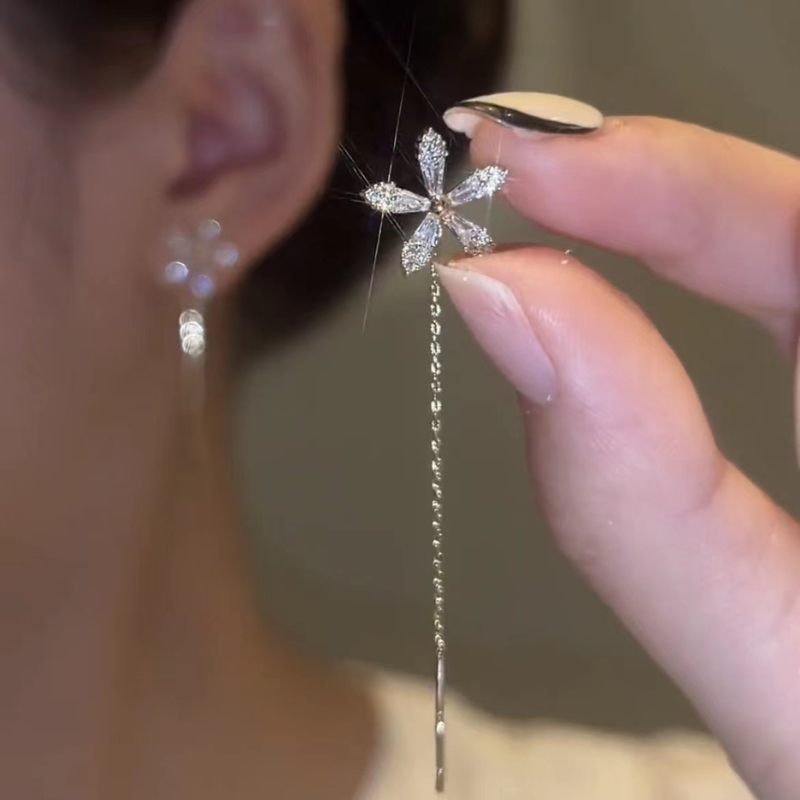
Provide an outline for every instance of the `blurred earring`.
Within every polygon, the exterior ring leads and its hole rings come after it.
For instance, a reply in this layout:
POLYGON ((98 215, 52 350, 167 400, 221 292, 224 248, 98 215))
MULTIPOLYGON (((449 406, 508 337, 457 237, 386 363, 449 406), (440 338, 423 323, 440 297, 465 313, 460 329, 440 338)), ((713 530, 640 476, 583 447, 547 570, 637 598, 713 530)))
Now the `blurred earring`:
POLYGON ((181 310, 177 324, 178 341, 183 355, 184 367, 182 378, 190 419, 197 423, 203 423, 206 397, 206 355, 208 347, 208 307, 217 291, 220 274, 235 267, 240 260, 237 247, 223 239, 222 227, 217 220, 207 220, 192 228, 174 230, 167 239, 166 265, 163 275, 163 280, 178 293, 181 310))
POLYGON ((490 253, 495 249, 495 243, 486 229, 461 216, 455 209, 477 200, 491 197, 502 188, 508 177, 507 170, 494 166, 478 170, 449 192, 445 193, 445 178, 448 150, 445 140, 431 128, 421 138, 418 145, 418 159, 427 195, 424 197, 400 188, 392 182, 371 185, 364 193, 364 198, 371 208, 383 214, 394 215, 426 213, 424 220, 402 249, 402 264, 407 275, 429 269, 431 277, 431 359, 432 393, 431 418, 434 635, 436 657, 435 698, 436 789, 441 794, 445 788, 445 753, 446 721, 445 717, 446 659, 444 561, 444 531, 442 429, 442 401, 441 290, 435 259, 445 228, 453 233, 467 254, 477 256, 490 253))
POLYGON ((221 224, 215 220, 206 220, 192 230, 175 230, 168 239, 169 262, 164 271, 164 280, 181 291, 181 301, 184 307, 179 319, 178 327, 179 341, 183 354, 190 360, 202 359, 206 355, 207 343, 207 332, 206 309, 216 292, 219 273, 234 268, 239 260, 239 253, 234 245, 223 240, 221 224))

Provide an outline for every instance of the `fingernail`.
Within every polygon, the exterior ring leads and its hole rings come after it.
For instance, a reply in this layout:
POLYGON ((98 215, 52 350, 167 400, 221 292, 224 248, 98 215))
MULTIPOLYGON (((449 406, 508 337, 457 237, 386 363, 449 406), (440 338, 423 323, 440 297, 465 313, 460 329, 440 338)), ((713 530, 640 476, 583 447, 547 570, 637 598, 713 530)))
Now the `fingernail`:
POLYGON ((536 93, 514 92, 479 97, 465 101, 450 109, 444 115, 445 123, 453 130, 471 137, 480 121, 488 119, 517 132, 528 135, 551 134, 585 135, 603 128, 604 118, 601 112, 591 106, 576 100, 555 95, 536 93))
POLYGON ((555 369, 512 290, 502 283, 481 273, 460 267, 441 267, 439 271, 443 285, 478 342, 500 371, 529 402, 540 405, 552 402, 556 395, 557 381, 555 369))

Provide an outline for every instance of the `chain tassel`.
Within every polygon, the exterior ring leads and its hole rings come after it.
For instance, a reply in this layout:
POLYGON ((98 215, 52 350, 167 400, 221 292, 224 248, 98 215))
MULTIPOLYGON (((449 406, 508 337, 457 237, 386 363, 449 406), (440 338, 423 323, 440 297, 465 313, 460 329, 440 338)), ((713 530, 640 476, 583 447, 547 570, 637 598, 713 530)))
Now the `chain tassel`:
POLYGON ((441 342, 442 324, 441 287, 436 266, 433 264, 431 286, 431 381, 432 399, 431 403, 432 497, 434 624, 436 655, 436 722, 435 729, 436 751, 436 791, 443 794, 445 787, 445 750, 446 728, 445 714, 446 664, 444 565, 443 495, 442 414, 442 349, 441 342))
POLYGON ((449 229, 457 238, 465 253, 476 256, 494 251, 494 242, 488 230, 463 217, 457 209, 471 202, 492 197, 502 188, 508 177, 507 170, 498 166, 485 167, 474 172, 451 191, 445 194, 445 181, 448 146, 444 138, 433 129, 428 129, 420 139, 416 150, 427 196, 422 196, 401 188, 391 181, 367 186, 362 198, 375 211, 383 215, 426 214, 425 218, 402 248, 401 261, 407 275, 432 267, 431 305, 432 473, 434 622, 436 655, 436 790, 443 794, 445 785, 445 749, 446 727, 445 716, 446 664, 443 507, 442 500, 442 441, 441 288, 434 260, 445 229, 449 229))

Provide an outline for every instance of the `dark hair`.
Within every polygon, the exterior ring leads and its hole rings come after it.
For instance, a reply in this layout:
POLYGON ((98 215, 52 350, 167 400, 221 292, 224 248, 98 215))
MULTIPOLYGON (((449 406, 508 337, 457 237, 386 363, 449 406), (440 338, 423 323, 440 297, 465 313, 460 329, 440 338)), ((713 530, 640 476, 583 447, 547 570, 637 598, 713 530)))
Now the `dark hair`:
MULTIPOLYGON (((360 205, 341 198, 363 190, 363 179, 380 180, 386 173, 391 159, 401 93, 405 99, 394 173, 399 181, 414 181, 413 155, 414 140, 426 126, 440 126, 440 113, 455 102, 490 89, 499 66, 505 38, 506 1, 495 0, 345 0, 350 42, 345 54, 346 104, 343 145, 350 157, 340 157, 328 190, 299 230, 260 266, 242 288, 240 299, 248 344, 273 341, 306 325, 334 303, 349 286, 369 275, 375 241, 373 217, 360 205)), ((1 19, 35 62, 67 86, 81 92, 105 92, 136 81, 152 65, 184 0, 0 0, 1 19)))
POLYGON ((85 95, 121 88, 136 81, 153 64, 170 25, 187 0, 0 0, 0 13, 4 25, 20 45, 24 55, 40 69, 43 77, 48 80, 57 77, 60 91, 71 91, 85 95))

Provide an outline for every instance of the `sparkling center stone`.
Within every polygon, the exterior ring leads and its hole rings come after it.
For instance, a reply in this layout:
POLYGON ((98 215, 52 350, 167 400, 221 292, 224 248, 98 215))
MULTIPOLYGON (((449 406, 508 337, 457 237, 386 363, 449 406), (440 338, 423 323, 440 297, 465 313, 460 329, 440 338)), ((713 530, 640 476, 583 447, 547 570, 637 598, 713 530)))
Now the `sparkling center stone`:
POLYGON ((445 196, 441 196, 432 199, 431 210, 434 213, 441 216, 452 210, 452 205, 449 199, 445 196))

